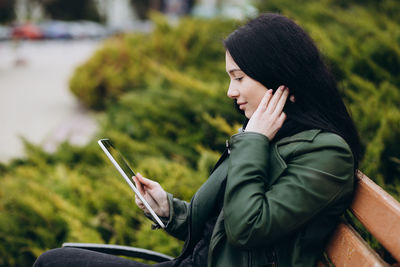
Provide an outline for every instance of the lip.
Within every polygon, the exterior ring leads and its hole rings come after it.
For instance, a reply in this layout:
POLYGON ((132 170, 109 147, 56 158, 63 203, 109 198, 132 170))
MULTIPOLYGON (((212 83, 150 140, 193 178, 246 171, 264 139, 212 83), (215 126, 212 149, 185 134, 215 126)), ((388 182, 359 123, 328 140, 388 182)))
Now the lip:
POLYGON ((240 103, 236 103, 238 104, 240 109, 243 110, 244 110, 245 106, 247 103, 248 102, 242 102, 240 103))

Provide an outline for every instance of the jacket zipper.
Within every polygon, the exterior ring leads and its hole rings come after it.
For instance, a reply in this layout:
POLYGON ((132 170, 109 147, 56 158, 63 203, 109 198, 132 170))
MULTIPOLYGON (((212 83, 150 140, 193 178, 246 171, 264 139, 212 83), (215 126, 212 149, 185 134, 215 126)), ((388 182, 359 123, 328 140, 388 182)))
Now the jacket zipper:
POLYGON ((272 253, 273 257, 273 267, 278 267, 278 259, 275 249, 274 249, 272 253))
POLYGON ((226 148, 229 155, 231 151, 230 149, 231 147, 229 141, 229 140, 226 140, 226 148))
POLYGON ((248 265, 249 267, 253 266, 252 263, 251 251, 249 249, 248 252, 248 265))
MULTIPOLYGON (((192 205, 190 205, 189 213, 188 216, 189 216, 188 223, 188 235, 187 239, 184 244, 184 246, 181 253, 177 258, 180 258, 186 255, 187 251, 188 248, 191 241, 191 235, 192 227, 191 223, 192 209, 192 205)), ((196 194, 193 197, 192 201, 193 201, 196 194)))

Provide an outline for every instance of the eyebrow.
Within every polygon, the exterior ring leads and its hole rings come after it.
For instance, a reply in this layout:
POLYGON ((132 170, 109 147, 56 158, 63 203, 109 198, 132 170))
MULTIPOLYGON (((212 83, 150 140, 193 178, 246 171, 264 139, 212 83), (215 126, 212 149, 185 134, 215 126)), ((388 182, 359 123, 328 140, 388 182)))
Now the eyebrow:
POLYGON ((243 71, 240 69, 232 69, 228 71, 229 74, 233 74, 231 73, 238 71, 243 71))

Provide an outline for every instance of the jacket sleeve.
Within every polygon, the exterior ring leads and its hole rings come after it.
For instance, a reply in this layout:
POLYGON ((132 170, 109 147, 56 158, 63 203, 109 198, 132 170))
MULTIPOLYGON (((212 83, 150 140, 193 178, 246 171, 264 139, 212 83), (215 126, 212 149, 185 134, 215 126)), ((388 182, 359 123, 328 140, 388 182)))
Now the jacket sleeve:
POLYGON ((319 134, 313 141, 293 143, 293 151, 286 165, 285 169, 273 185, 268 188, 269 172, 270 142, 266 136, 256 133, 247 132, 231 137, 231 153, 229 159, 229 168, 223 208, 224 214, 224 221, 228 242, 244 249, 248 249, 267 246, 271 244, 302 226, 341 195, 343 191, 352 188, 354 175, 353 166, 353 156, 347 144, 338 136, 333 134, 325 135, 319 134))
MULTIPOLYGON (((180 240, 185 241, 188 233, 188 217, 189 203, 173 197, 173 194, 167 193, 168 200, 170 209, 169 210, 169 217, 159 217, 162 222, 164 223, 165 227, 165 231, 176 238, 180 240)), ((144 213, 147 218, 154 222, 152 225, 152 229, 160 229, 161 227, 157 222, 151 215, 150 213, 144 213)))
POLYGON ((170 210, 169 218, 165 229, 168 233, 180 240, 186 240, 188 233, 188 223, 189 203, 185 201, 180 200, 176 198, 173 198, 172 194, 168 193, 168 198, 170 210))

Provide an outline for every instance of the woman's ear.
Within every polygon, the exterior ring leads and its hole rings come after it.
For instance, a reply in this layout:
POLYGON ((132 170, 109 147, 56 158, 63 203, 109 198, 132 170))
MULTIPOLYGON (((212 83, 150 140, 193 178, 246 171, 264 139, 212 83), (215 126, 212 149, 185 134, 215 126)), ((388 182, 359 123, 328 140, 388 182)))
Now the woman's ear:
POLYGON ((291 95, 289 98, 289 99, 293 104, 295 102, 295 98, 294 95, 291 95))

